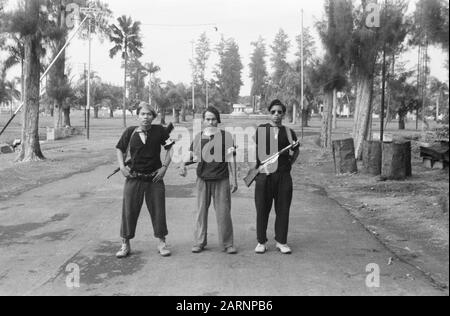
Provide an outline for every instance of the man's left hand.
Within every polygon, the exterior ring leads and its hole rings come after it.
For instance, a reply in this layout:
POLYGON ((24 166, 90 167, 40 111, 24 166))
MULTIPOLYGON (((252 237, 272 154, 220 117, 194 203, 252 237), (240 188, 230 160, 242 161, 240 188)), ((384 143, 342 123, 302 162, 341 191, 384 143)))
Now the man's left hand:
POLYGON ((164 179, 165 175, 167 171, 167 167, 164 166, 157 171, 155 176, 153 180, 153 183, 156 183, 164 179))

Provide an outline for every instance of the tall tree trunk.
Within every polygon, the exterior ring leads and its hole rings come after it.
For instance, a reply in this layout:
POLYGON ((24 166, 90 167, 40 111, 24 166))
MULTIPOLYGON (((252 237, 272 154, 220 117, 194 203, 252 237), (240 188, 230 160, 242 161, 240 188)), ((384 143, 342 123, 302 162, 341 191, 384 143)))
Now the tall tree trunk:
MULTIPOLYGON (((54 71, 50 72, 50 76, 54 76, 56 84, 61 88, 66 84, 65 68, 66 64, 66 56, 64 51, 59 57, 54 66, 54 71)), ((63 100, 55 100, 55 106, 57 109, 58 117, 55 123, 55 128, 60 128, 65 125, 63 121, 63 100)), ((65 14, 61 14, 64 7, 65 0, 60 0, 58 20, 60 31, 64 32, 66 25, 65 18, 65 14)), ((55 44, 55 50, 53 53, 53 59, 55 58, 65 45, 66 36, 59 39, 55 44)), ((70 108, 69 110, 69 116, 70 114, 70 108)))
POLYGON ((187 121, 186 118, 186 109, 184 105, 181 110, 181 120, 182 122, 186 122, 187 121))
POLYGON ((400 114, 399 112, 399 130, 405 130, 406 125, 405 122, 405 117, 405 116, 407 116, 402 113, 400 114))
POLYGON ((164 125, 166 124, 166 113, 165 108, 161 108, 161 124, 164 125))
POLYGON ((127 83, 127 64, 128 60, 127 56, 125 56, 124 73, 124 86, 123 105, 123 125, 125 129, 127 127, 127 123, 126 102, 127 83))
POLYGON ((353 135, 355 142, 355 154, 357 159, 361 159, 363 150, 363 142, 367 139, 369 135, 372 110, 373 88, 373 78, 367 75, 360 75, 357 81, 357 88, 355 116, 355 122, 353 130, 353 135))
POLYGON ((24 60, 25 59, 21 58, 21 102, 24 102, 25 86, 25 81, 24 64, 24 60))
POLYGON ((287 111, 286 120, 289 122, 293 122, 294 120, 294 116, 293 118, 294 112, 293 107, 296 105, 294 104, 293 103, 292 107, 288 107, 287 111))
MULTIPOLYGON (((24 39, 25 57, 25 87, 22 134, 22 140, 21 151, 16 161, 22 162, 37 161, 45 159, 40 147, 39 138, 39 109, 40 87, 40 54, 41 48, 40 41, 40 37, 38 33, 26 35, 24 39)), ((40 6, 38 1, 29 0, 25 3, 27 16, 34 17, 37 21, 39 18, 39 12, 40 6)))
POLYGON ((438 93, 436 103, 436 122, 440 121, 439 120, 440 104, 440 95, 442 94, 438 93))
POLYGON ((59 106, 55 101, 55 105, 54 107, 56 110, 56 116, 54 118, 54 128, 61 128, 62 126, 62 110, 61 106, 59 106))
POLYGON ((66 127, 71 127, 70 114, 70 109, 71 111, 70 107, 67 107, 63 109, 64 119, 64 121, 63 126, 66 127))
POLYGON ((337 111, 338 113, 337 104, 337 92, 335 88, 333 91, 333 118, 332 127, 335 131, 337 128, 337 111))
POLYGON ((420 129, 419 128, 419 119, 420 115, 419 108, 417 108, 416 111, 416 130, 420 129))
POLYGON ((308 127, 309 121, 309 110, 307 109, 303 109, 302 112, 302 118, 301 116, 303 127, 308 127))
POLYGON ((180 122, 180 111, 178 110, 174 107, 173 110, 174 123, 177 124, 181 123, 180 122))
POLYGON ((327 91, 325 94, 325 101, 322 120, 321 139, 321 147, 324 148, 331 148, 332 142, 332 121, 333 99, 333 91, 327 91))

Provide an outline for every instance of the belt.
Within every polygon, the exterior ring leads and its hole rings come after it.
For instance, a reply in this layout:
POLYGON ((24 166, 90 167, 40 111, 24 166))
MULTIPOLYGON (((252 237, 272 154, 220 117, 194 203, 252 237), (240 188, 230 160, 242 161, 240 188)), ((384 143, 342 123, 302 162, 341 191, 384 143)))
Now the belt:
POLYGON ((158 172, 151 173, 153 174, 148 174, 136 172, 132 171, 134 172, 131 172, 130 177, 132 179, 134 179, 146 182, 153 182, 153 180, 155 177, 157 173, 158 172))

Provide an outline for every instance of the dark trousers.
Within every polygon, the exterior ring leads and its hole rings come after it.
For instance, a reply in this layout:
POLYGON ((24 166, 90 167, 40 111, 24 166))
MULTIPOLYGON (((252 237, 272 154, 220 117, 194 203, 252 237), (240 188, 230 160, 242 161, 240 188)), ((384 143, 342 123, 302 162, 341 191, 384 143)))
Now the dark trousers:
POLYGON ((261 174, 256 178, 255 201, 257 213, 257 238, 259 243, 263 244, 267 243, 267 228, 272 205, 275 204, 276 221, 275 222, 275 240, 281 244, 287 244, 290 210, 293 194, 293 184, 290 172, 278 172, 269 175, 261 174))
POLYGON ((127 179, 125 185, 124 191, 121 236, 123 239, 132 240, 135 236, 138 219, 143 205, 145 197, 146 204, 151 217, 155 238, 164 239, 168 234, 166 219, 165 196, 165 185, 163 181, 157 183, 147 182, 135 179, 127 179))

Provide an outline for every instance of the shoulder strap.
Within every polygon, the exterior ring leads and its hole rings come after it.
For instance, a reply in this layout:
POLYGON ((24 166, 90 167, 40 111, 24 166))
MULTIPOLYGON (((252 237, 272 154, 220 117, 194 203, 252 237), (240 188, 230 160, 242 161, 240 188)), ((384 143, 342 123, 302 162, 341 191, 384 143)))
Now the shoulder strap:
MULTIPOLYGON (((285 128, 288 140, 289 140, 289 142, 291 145, 294 144, 293 138, 292 135, 292 131, 289 127, 285 126, 285 128)), ((292 149, 290 152, 291 156, 293 153, 292 149)))
POLYGON ((293 138, 292 135, 292 131, 289 127, 285 126, 285 128, 287 136, 288 139, 290 144, 294 144, 293 138))
POLYGON ((138 126, 137 128, 135 128, 129 140, 126 153, 125 159, 127 159, 129 155, 130 157, 131 160, 131 151, 130 153, 131 142, 134 135, 138 132, 139 128, 138 126))

